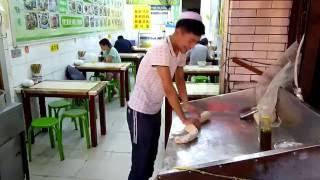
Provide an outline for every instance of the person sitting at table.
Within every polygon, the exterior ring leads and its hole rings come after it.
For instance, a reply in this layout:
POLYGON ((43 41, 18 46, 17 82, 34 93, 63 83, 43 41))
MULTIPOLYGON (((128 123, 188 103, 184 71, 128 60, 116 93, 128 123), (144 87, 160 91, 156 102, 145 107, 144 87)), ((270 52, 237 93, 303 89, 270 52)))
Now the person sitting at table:
POLYGON ((106 62, 119 63, 121 62, 121 60, 120 56, 117 50, 113 47, 112 46, 109 40, 105 38, 101 40, 100 40, 99 44, 101 48, 101 54, 103 58, 104 56, 104 60, 102 61, 106 62))
MULTIPOLYGON (((99 44, 101 48, 101 54, 104 59, 103 62, 112 63, 121 63, 121 59, 119 54, 117 50, 113 47, 108 39, 104 38, 105 39, 100 40, 99 44)), ((107 73, 107 75, 106 80, 110 81, 114 79, 114 78, 119 81, 120 77, 119 78, 119 74, 115 73, 107 73)), ((117 90, 116 91, 116 86, 112 93, 112 95, 115 95, 117 90)))
POLYGON ((129 40, 125 39, 124 38, 122 35, 120 35, 115 43, 114 47, 118 50, 119 53, 132 53, 133 51, 131 42, 129 40))
POLYGON ((202 38, 195 46, 195 47, 190 50, 187 54, 188 57, 190 58, 189 65, 198 65, 198 61, 206 61, 206 60, 208 56, 208 39, 206 38, 202 38))

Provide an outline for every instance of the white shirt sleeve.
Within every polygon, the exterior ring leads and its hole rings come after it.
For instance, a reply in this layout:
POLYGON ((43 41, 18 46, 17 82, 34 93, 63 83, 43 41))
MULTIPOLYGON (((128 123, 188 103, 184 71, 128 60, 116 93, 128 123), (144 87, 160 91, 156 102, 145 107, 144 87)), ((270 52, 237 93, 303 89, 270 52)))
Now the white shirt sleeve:
POLYGON ((158 48, 154 48, 150 50, 151 52, 149 54, 150 57, 149 58, 151 61, 151 65, 154 66, 169 66, 170 64, 170 52, 168 48, 163 46, 159 46, 158 48))

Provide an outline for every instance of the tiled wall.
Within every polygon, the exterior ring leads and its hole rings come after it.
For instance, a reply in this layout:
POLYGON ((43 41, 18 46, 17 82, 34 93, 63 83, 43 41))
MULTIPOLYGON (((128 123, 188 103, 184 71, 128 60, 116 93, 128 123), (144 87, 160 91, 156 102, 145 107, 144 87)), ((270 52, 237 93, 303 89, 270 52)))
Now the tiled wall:
MULTIPOLYGON (((235 57, 244 58, 264 63, 273 64, 277 64, 277 59, 280 57, 287 46, 289 20, 292 1, 288 0, 259 0, 261 1, 253 0, 248 1, 240 0, 230 0, 230 7, 228 25, 227 59, 229 60, 227 64, 226 75, 225 77, 227 81, 227 91, 237 91, 255 86, 258 75, 238 65, 231 62, 230 58, 235 57)), ((248 63, 263 71, 268 67, 268 66, 254 63, 248 63)))

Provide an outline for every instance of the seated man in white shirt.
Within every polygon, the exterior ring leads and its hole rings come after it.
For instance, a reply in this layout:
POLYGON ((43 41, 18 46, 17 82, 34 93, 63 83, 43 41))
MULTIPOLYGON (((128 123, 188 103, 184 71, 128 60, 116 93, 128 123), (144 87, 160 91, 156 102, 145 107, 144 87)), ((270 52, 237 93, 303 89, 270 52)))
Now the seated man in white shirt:
POLYGON ((177 115, 184 124, 192 124, 199 125, 199 121, 200 115, 195 108, 188 103, 183 67, 186 63, 186 52, 195 46, 205 32, 205 28, 202 22, 201 16, 197 13, 189 11, 183 13, 180 20, 176 24, 175 32, 157 45, 155 45, 149 50, 142 60, 137 73, 136 83, 128 104, 127 115, 128 126, 130 131, 132 146, 132 165, 128 180, 147 180, 152 176, 154 163, 157 153, 161 122, 161 108, 164 97, 167 97, 170 104, 177 115), (199 117, 191 118, 187 118, 182 110, 182 107, 188 111, 196 112, 199 117), (178 91, 178 94, 173 85, 172 79, 174 75, 178 91), (179 96, 181 100, 180 103, 179 96))
POLYGON ((198 61, 206 61, 208 57, 208 39, 206 38, 204 38, 200 40, 198 44, 196 44, 194 48, 192 48, 188 53, 189 58, 190 56, 190 60, 189 64, 192 65, 198 65, 198 61))

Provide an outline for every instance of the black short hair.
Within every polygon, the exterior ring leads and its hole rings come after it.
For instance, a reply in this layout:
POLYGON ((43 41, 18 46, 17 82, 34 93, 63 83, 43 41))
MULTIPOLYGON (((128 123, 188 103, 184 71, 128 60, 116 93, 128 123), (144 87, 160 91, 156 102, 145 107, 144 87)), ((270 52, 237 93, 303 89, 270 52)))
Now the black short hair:
POLYGON ((200 21, 191 19, 182 19, 178 21, 176 25, 176 28, 181 28, 187 31, 188 32, 192 33, 198 36, 203 36, 201 35, 205 34, 205 28, 204 24, 200 21))
POLYGON ((125 38, 121 35, 120 34, 117 38, 119 41, 119 39, 123 39, 125 38))
POLYGON ((199 43, 200 44, 206 46, 208 45, 208 39, 206 38, 204 38, 200 40, 199 43))
POLYGON ((108 39, 105 38, 101 40, 100 39, 99 44, 104 46, 107 45, 110 49, 112 46, 112 45, 108 39))

